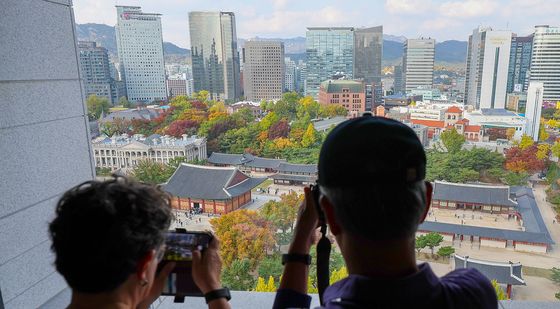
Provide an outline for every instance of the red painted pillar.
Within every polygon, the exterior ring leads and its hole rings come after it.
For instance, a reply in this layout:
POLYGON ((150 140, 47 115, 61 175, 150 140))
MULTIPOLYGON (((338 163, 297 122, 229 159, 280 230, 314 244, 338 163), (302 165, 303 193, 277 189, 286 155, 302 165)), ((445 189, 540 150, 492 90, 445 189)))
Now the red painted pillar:
POLYGON ((203 212, 206 212, 205 201, 206 200, 202 199, 202 206, 203 212))
POLYGON ((510 284, 507 285, 507 289, 506 291, 508 299, 511 299, 512 285, 510 284))
POLYGON ((216 213, 216 204, 215 200, 211 200, 213 201, 213 211, 215 215, 216 213))
POLYGON ((179 210, 182 210, 181 204, 181 200, 180 197, 177 197, 178 207, 179 210))
POLYGON ((191 210, 191 200, 189 196, 188 201, 188 210, 191 210))

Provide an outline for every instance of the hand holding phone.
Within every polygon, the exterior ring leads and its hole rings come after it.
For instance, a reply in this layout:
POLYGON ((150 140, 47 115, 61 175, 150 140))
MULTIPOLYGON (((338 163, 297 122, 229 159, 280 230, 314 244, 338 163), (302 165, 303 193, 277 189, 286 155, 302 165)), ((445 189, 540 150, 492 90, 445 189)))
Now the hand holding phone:
POLYGON ((195 283, 192 273, 193 258, 193 254, 199 254, 207 249, 212 241, 213 237, 210 233, 202 232, 188 232, 183 229, 177 229, 177 231, 168 233, 166 237, 166 247, 163 259, 159 267, 164 267, 166 263, 175 262, 175 266, 168 278, 163 290, 162 295, 178 296, 179 299, 185 296, 204 296, 203 292, 195 283))

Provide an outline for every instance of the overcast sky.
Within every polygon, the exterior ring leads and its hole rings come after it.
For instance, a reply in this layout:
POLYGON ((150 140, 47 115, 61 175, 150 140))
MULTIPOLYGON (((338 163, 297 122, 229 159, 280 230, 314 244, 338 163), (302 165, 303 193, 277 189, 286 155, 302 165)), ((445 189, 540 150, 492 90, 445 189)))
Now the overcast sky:
POLYGON ((111 25, 116 24, 116 13, 115 4, 141 6, 143 11, 163 14, 162 19, 164 41, 172 42, 182 47, 190 47, 187 15, 188 11, 207 10, 233 11, 236 15, 238 38, 249 38, 257 36, 267 38, 277 37, 286 38, 305 35, 305 27, 310 26, 371 26, 384 25, 384 34, 401 35, 411 38, 423 36, 435 38, 439 41, 454 39, 459 40, 467 40, 470 32, 479 25, 490 26, 496 29, 509 29, 521 35, 526 35, 532 32, 534 25, 541 24, 560 25, 560 0, 236 0, 73 0, 76 23, 101 23, 111 25))

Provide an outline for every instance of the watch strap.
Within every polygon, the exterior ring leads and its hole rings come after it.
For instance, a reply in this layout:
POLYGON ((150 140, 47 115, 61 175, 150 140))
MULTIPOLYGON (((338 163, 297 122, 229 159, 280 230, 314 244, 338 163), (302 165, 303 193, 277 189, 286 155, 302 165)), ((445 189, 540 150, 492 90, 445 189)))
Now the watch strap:
POLYGON ((224 298, 228 301, 231 299, 231 295, 229 289, 226 287, 223 288, 214 290, 204 294, 205 299, 207 304, 215 299, 224 298))
POLYGON ((306 265, 310 265, 312 260, 310 255, 308 254, 297 254, 293 253, 291 254, 283 254, 282 257, 282 265, 285 265, 286 263, 293 262, 297 262, 302 263, 306 265))

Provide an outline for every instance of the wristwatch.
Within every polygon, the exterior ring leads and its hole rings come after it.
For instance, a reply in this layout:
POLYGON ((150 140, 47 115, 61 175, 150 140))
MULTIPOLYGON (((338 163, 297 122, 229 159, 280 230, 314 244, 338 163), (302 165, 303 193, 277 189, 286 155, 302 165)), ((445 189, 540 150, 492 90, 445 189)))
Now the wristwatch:
POLYGON ((306 265, 310 265, 311 263, 311 256, 308 254, 297 254, 293 253, 291 254, 283 254, 282 257, 282 265, 285 265, 286 263, 293 262, 298 262, 302 263, 306 265))
POLYGON ((228 301, 231 299, 231 295, 229 289, 226 287, 223 288, 214 290, 204 294, 205 299, 207 304, 215 299, 224 298, 228 301))

